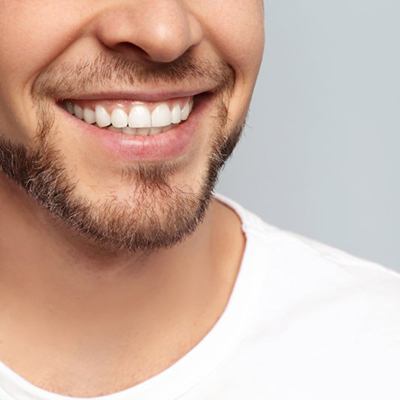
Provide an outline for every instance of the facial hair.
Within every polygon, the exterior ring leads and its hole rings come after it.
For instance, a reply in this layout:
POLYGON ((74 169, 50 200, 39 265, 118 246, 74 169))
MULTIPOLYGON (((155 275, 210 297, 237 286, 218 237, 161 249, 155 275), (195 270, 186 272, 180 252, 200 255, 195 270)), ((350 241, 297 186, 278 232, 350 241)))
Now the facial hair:
POLYGON ((36 83, 33 93, 38 123, 32 147, 14 143, 0 133, 0 166, 4 174, 23 189, 53 217, 85 241, 108 252, 128 251, 133 253, 153 251, 174 246, 195 231, 204 218, 220 171, 234 149, 241 135, 243 124, 227 131, 228 110, 226 104, 233 87, 234 75, 228 66, 195 62, 190 57, 182 58, 159 69, 148 69, 119 57, 110 59, 101 56, 92 64, 85 64, 72 68, 64 67, 58 71, 47 71, 36 83), (199 178, 201 183, 199 191, 194 192, 170 183, 170 178, 178 167, 172 163, 149 165, 137 162, 134 167, 120 171, 123 181, 129 180, 134 188, 132 200, 123 202, 109 199, 95 202, 78 195, 77 188, 78 180, 71 177, 61 151, 57 149, 52 138, 58 137, 54 125, 54 113, 47 98, 62 98, 79 86, 89 89, 91 84, 104 84, 117 81, 131 84, 139 82, 179 82, 182 78, 190 81, 206 78, 217 83, 218 109, 215 130, 212 135, 205 174, 199 178), (80 86, 75 83, 78 70, 80 75, 80 86))

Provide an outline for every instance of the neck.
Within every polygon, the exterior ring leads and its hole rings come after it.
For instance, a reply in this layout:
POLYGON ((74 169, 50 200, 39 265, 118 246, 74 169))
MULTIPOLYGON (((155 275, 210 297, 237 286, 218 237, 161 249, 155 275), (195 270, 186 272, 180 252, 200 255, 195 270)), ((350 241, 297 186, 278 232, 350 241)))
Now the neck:
MULTIPOLYGON (((160 350, 156 343, 163 347, 172 338, 187 345, 179 351, 185 352, 208 331, 219 317, 226 304, 235 279, 244 245, 238 217, 230 210, 216 201, 212 201, 203 222, 194 233, 173 248, 155 251, 150 254, 134 255, 126 253, 109 253, 99 251, 73 237, 70 232, 57 226, 51 216, 11 182, 2 179, 0 183, 0 205, 1 209, 0 234, 0 323, 4 317, 11 320, 7 340, 0 348, 0 359, 7 360, 18 370, 26 367, 17 362, 16 349, 23 343, 37 343, 41 350, 41 354, 50 354, 49 343, 61 348, 69 348, 77 342, 84 343, 81 350, 90 354, 94 352, 120 360, 130 353, 140 359, 142 350, 148 356, 153 349, 155 357, 160 350), (118 347, 115 342, 117 326, 118 336, 118 347), (120 348, 122 342, 127 344, 124 348, 120 348)), ((93 360, 95 366, 100 360, 93 360)))

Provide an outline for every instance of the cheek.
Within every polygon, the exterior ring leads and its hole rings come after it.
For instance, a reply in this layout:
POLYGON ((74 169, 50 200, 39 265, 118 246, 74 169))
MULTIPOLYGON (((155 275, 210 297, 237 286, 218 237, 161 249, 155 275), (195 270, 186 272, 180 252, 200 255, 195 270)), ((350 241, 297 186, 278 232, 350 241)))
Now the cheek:
POLYGON ((2 4, 2 10, 0 18, 0 53, 8 56, 2 58, 0 65, 0 70, 2 75, 21 85, 25 83, 34 76, 55 57, 56 53, 62 51, 62 44, 65 40, 68 19, 62 18, 63 15, 68 15, 68 9, 61 13, 61 8, 63 2, 54 2, 59 3, 56 7, 49 5, 54 3, 52 2, 45 2, 39 6, 38 1, 28 0, 22 2, 4 1, 2 4))
POLYGON ((197 7, 195 11, 197 15, 201 15, 201 22, 205 30, 205 34, 212 47, 219 52, 219 57, 232 66, 236 76, 235 89, 229 103, 229 119, 236 125, 242 122, 247 113, 251 97, 262 60, 264 45, 264 25, 263 4, 261 0, 204 0, 197 7))
POLYGON ((254 18, 250 18, 250 15, 244 15, 240 24, 238 21, 238 16, 231 14, 223 22, 225 29, 221 30, 223 43, 225 43, 226 53, 227 58, 230 58, 234 64, 240 66, 245 70, 253 71, 258 68, 262 55, 264 43, 264 31, 263 20, 260 15, 254 15, 254 18))
POLYGON ((22 126, 15 127, 15 123, 26 124, 27 130, 35 119, 33 113, 32 102, 30 91, 35 78, 57 55, 65 50, 72 38, 74 21, 76 26, 77 11, 68 6, 68 1, 62 0, 45 2, 37 0, 24 0, 18 1, 0 0, 1 11, 0 16, 0 104, 0 122, 2 130, 11 134, 21 135, 22 126))
POLYGON ((257 74, 262 58, 264 43, 264 27, 263 4, 262 0, 203 0, 197 11, 202 17, 202 23, 205 28, 207 36, 212 44, 218 48, 221 57, 235 68, 236 72, 243 75, 243 79, 249 78, 251 81, 257 74))

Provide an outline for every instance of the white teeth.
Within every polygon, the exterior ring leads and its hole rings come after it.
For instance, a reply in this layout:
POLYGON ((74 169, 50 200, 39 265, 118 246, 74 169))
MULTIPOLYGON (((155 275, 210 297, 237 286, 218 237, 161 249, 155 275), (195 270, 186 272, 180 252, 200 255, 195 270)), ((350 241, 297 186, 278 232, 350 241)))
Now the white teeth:
POLYGON ((111 124, 111 120, 110 116, 104 107, 98 105, 96 108, 95 115, 96 113, 96 122, 99 127, 105 127, 110 125, 111 124))
POLYGON ((76 104, 70 101, 66 101, 63 106, 68 112, 89 124, 96 123, 99 127, 103 128, 111 126, 112 130, 125 133, 129 135, 153 135, 161 133, 173 127, 173 124, 178 124, 182 121, 187 120, 193 107, 193 99, 189 99, 181 110, 179 103, 174 103, 171 110, 167 103, 160 103, 151 112, 147 106, 143 104, 139 104, 133 105, 128 115, 121 107, 115 108, 110 115, 104 106, 100 105, 95 106, 95 112, 90 108, 83 108, 76 104))
POLYGON ((183 108, 181 112, 181 120, 187 120, 190 113, 190 105, 188 101, 183 108))
POLYGON ((151 116, 150 112, 146 106, 140 105, 135 105, 137 106, 133 106, 129 114, 129 127, 134 128, 150 128, 151 126, 151 116))
POLYGON ((137 134, 137 130, 139 129, 127 127, 122 129, 122 132, 126 134, 131 135, 137 134))
POLYGON ((75 104, 74 107, 74 113, 77 118, 82 119, 83 119, 83 109, 79 106, 75 104))
POLYGON ((164 103, 159 105, 153 110, 152 115, 152 127, 156 128, 161 127, 167 126, 171 124, 171 112, 167 104, 164 103))
POLYGON ((175 104, 172 109, 171 116, 171 122, 175 124, 178 124, 180 121, 181 123, 181 109, 179 105, 180 104, 175 104))
POLYGON ((143 136, 150 135, 155 135, 166 131, 172 128, 174 126, 171 124, 167 126, 160 128, 128 128, 130 127, 119 129, 111 127, 107 129, 110 129, 114 131, 121 132, 122 132, 129 135, 139 135, 143 136))
POLYGON ((128 126, 128 117, 126 113, 121 109, 119 108, 115 108, 117 109, 114 109, 111 115, 111 123, 114 127, 119 128, 124 128, 128 126))
POLYGON ((96 115, 94 111, 88 108, 84 108, 83 111, 83 118, 86 123, 91 124, 95 123, 96 121, 96 115))

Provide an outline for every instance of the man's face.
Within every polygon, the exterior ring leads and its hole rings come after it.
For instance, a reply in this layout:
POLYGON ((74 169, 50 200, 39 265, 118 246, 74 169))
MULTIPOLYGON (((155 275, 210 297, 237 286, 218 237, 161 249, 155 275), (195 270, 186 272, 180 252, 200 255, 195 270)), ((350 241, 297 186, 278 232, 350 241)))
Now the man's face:
POLYGON ((232 151, 240 135, 261 61, 263 48, 263 0, 112 0, 23 0, 0 0, 0 164, 5 174, 22 186, 37 201, 76 233, 109 249, 146 250, 171 246, 192 232, 204 216, 219 170, 232 151), (115 126, 128 127, 110 129, 110 121, 115 126), (194 104, 188 117, 188 107, 194 104))

